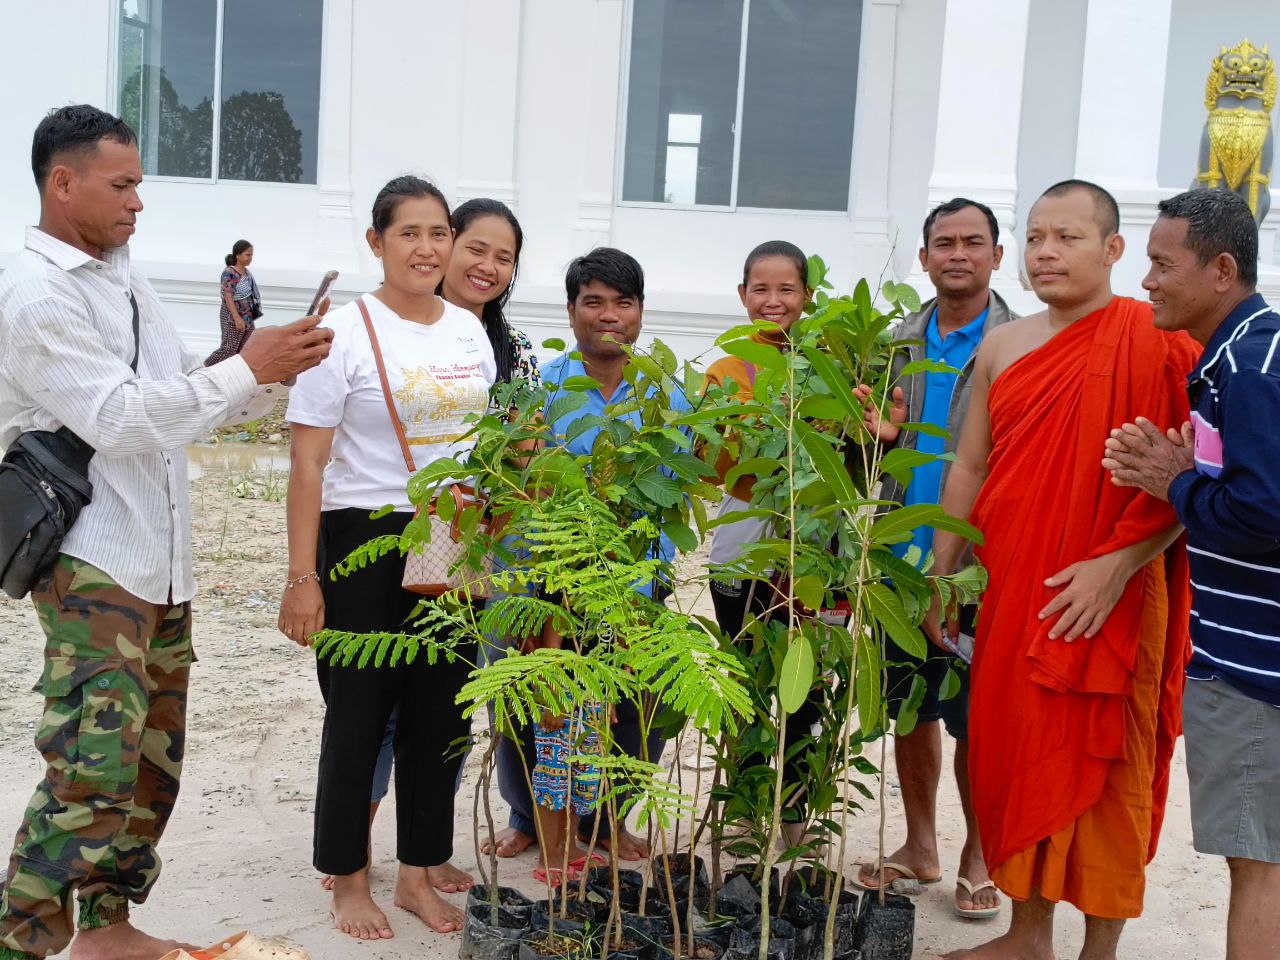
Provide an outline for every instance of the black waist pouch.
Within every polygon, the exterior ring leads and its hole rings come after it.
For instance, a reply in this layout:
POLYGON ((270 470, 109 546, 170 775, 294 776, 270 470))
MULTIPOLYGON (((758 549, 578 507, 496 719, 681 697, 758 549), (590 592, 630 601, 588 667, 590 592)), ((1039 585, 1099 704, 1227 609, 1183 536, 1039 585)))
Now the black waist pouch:
POLYGON ((24 598, 39 578, 56 561, 63 539, 92 497, 92 486, 88 478, 88 467, 95 450, 64 426, 57 431, 29 431, 20 435, 9 448, 0 464, 0 589, 14 599, 24 598))

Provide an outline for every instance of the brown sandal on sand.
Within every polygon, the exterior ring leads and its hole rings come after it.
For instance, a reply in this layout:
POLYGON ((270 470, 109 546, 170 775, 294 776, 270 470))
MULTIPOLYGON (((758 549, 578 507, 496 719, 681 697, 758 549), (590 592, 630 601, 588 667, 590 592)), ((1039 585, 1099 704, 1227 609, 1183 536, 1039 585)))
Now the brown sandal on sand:
POLYGON ((264 941, 247 932, 240 932, 214 945, 191 953, 181 949, 166 954, 159 960, 310 960, 310 955, 302 950, 279 941, 264 941))
POLYGON ((881 867, 873 867, 869 864, 863 864, 849 882, 858 889, 868 892, 877 892, 880 888, 880 882, 868 883, 861 879, 861 875, 863 867, 872 867, 871 872, 873 876, 883 877, 884 871, 891 870, 897 873, 898 877, 883 884, 888 889, 892 890, 893 884, 899 881, 912 881, 920 886, 936 884, 941 881, 941 876, 930 878, 921 878, 909 866, 886 860, 881 867))

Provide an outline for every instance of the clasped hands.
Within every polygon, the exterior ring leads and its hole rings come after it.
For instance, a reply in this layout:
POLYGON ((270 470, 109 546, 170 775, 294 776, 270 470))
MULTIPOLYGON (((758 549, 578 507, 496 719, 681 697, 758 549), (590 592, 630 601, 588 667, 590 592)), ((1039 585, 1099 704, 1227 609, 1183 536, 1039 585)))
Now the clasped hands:
POLYGON ((1102 467, 1111 472, 1112 482, 1119 486, 1136 487, 1164 501, 1169 501, 1168 488, 1178 475, 1194 467, 1194 435, 1191 423, 1184 423, 1180 430, 1170 429, 1163 432, 1150 421, 1139 417, 1134 423, 1127 423, 1112 431, 1106 442, 1102 467))

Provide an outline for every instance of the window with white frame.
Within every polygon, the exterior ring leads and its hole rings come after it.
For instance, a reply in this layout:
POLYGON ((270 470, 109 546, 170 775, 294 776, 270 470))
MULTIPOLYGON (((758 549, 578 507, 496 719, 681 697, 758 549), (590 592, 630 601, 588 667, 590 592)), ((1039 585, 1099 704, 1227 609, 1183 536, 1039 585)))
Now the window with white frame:
POLYGON ((859 48, 863 0, 632 0, 622 192, 623 202, 719 207, 836 211, 848 210, 859 48))
POLYGON ((119 0, 119 113, 138 133, 145 174, 171 177, 315 184, 318 148, 321 45, 324 0, 119 0))

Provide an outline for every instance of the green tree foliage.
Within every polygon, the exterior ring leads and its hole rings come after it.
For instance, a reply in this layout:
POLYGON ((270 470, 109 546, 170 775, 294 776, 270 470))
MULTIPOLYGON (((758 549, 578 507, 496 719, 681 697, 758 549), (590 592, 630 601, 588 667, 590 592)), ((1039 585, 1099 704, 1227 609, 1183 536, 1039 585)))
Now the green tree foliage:
POLYGON ((220 117, 221 126, 219 175, 222 179, 284 183, 296 183, 302 180, 302 135, 289 113, 281 93, 270 91, 241 91, 227 98, 223 104, 220 117))

